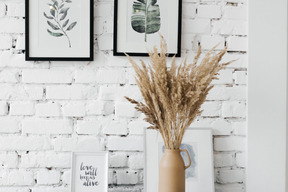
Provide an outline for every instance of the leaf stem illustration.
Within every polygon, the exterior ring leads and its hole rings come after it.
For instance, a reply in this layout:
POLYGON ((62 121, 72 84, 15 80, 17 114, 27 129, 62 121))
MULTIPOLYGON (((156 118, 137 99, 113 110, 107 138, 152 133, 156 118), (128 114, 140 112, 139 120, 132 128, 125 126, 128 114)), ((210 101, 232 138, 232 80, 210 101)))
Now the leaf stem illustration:
POLYGON ((144 39, 146 43, 149 34, 153 34, 159 31, 161 26, 160 9, 158 3, 157 5, 157 0, 135 0, 133 3, 133 9, 131 17, 131 23, 133 30, 139 33, 144 33, 145 38, 144 39))
POLYGON ((50 15, 47 15, 44 11, 44 15, 48 20, 47 19, 47 24, 53 29, 51 30, 60 31, 58 32, 54 32, 48 29, 47 30, 48 34, 49 34, 54 37, 62 37, 63 35, 66 36, 67 39, 69 44, 69 48, 71 48, 72 47, 70 38, 67 33, 69 31, 70 31, 76 26, 77 22, 75 22, 71 23, 68 27, 69 19, 65 20, 66 17, 70 8, 69 6, 65 7, 66 4, 64 3, 72 3, 72 1, 70 0, 61 0, 61 1, 60 5, 59 2, 56 0, 51 0, 53 4, 49 3, 48 4, 50 8, 50 15), (56 22, 54 23, 50 22, 49 20, 52 20, 56 22), (64 28, 67 26, 68 26, 66 29, 64 28))
POLYGON ((54 20, 58 25, 61 30, 67 38, 69 43, 69 47, 71 48, 71 42, 69 37, 66 32, 63 28, 59 22, 58 18, 59 20, 59 10, 57 10, 57 21, 55 18, 54 20))

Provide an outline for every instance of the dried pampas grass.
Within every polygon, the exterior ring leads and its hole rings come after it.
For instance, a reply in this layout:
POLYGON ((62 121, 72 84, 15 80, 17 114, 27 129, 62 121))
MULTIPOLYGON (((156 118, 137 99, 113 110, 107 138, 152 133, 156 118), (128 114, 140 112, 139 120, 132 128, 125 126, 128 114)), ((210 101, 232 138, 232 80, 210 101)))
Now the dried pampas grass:
POLYGON ((219 52, 214 54, 215 47, 207 53, 200 63, 198 65, 198 61, 201 54, 201 48, 200 46, 192 64, 187 64, 186 58, 178 67, 175 62, 175 55, 172 59, 171 69, 167 67, 167 45, 162 35, 161 38, 161 51, 159 55, 156 46, 153 51, 149 53, 151 64, 146 65, 142 59, 140 67, 127 55, 136 73, 136 82, 139 87, 145 102, 139 102, 128 97, 125 97, 128 101, 136 105, 137 110, 145 114, 145 120, 152 125, 148 128, 158 130, 163 138, 166 149, 179 149, 186 129, 187 129, 197 116, 203 112, 200 109, 202 104, 204 103, 209 92, 213 88, 212 81, 216 79, 219 71, 232 62, 220 64, 221 59, 227 50, 227 47, 219 52))

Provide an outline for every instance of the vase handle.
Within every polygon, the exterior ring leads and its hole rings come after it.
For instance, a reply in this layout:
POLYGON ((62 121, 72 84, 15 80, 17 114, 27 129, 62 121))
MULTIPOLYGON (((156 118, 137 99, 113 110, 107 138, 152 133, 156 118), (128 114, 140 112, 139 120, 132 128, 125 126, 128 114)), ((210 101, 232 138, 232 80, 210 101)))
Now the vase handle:
POLYGON ((189 168, 191 165, 191 159, 189 154, 187 150, 185 149, 180 149, 180 151, 186 152, 189 162, 188 166, 185 166, 185 169, 189 168))

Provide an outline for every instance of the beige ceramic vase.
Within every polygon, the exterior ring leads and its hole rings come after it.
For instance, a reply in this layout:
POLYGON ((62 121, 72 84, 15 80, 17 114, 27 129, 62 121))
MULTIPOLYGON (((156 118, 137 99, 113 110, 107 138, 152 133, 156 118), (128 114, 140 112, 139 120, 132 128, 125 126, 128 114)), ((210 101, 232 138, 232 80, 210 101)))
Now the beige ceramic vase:
POLYGON ((184 149, 178 150, 169 150, 165 149, 164 155, 161 159, 159 169, 159 192, 185 192, 185 170, 191 166, 191 160, 188 151, 184 149), (184 161, 180 153, 182 151, 186 152, 189 160, 189 165, 185 167, 184 161))

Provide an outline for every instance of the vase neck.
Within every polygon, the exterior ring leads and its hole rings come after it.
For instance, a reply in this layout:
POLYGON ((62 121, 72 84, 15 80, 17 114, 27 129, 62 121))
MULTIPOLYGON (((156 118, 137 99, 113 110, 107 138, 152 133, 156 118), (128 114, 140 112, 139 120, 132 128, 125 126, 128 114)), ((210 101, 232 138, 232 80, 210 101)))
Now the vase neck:
POLYGON ((168 153, 180 153, 180 150, 178 149, 173 150, 169 149, 165 149, 165 151, 163 152, 168 153))

